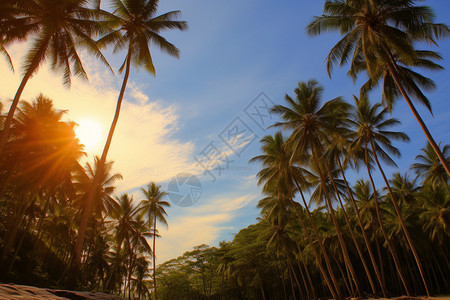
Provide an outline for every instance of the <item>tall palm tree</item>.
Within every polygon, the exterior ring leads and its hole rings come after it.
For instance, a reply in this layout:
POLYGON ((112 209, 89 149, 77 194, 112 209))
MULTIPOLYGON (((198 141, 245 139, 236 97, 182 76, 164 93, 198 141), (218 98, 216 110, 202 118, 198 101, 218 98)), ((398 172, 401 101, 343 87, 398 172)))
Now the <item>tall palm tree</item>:
MULTIPOLYGON (((440 183, 445 184, 449 184, 449 176, 445 172, 445 170, 438 157, 429 143, 425 147, 421 149, 423 154, 416 156, 417 163, 415 163, 411 166, 421 178, 423 178, 422 184, 426 184, 429 183, 435 186, 440 183)), ((442 152, 447 161, 450 162, 450 145, 446 144, 442 149, 442 152)))
MULTIPOLYGON (((351 160, 349 156, 349 150, 345 148, 349 147, 350 139, 345 137, 344 139, 336 141, 335 145, 330 145, 328 152, 328 156, 331 161, 331 164, 337 164, 341 173, 343 180, 347 190, 347 194, 348 198, 350 198, 352 206, 356 214, 356 218, 362 233, 366 248, 369 254, 370 259, 375 272, 375 274, 379 283, 384 297, 388 296, 387 295, 385 285, 378 267, 376 263, 374 255, 367 236, 366 231, 363 225, 360 212, 353 195, 354 193, 349 184, 346 178, 344 169, 349 165, 353 165, 351 160), (345 156, 344 165, 341 161, 341 156, 345 156)), ((367 272, 368 278, 371 284, 373 290, 374 290, 372 281, 369 274, 371 273, 367 272)), ((358 251, 359 246, 355 242, 355 245, 358 251)), ((353 166, 357 168, 359 167, 357 164, 353 166)), ((366 268, 365 264, 363 259, 363 266, 366 268)), ((360 155, 359 152, 356 156, 360 155)))
MULTIPOLYGON (((172 11, 159 16, 155 16, 158 4, 158 0, 132 0, 128 1, 118 0, 113 0, 112 3, 114 9, 113 13, 109 15, 109 24, 116 29, 108 33, 98 41, 99 45, 106 46, 110 44, 114 44, 114 53, 126 48, 126 56, 120 70, 125 72, 120 92, 118 98, 115 113, 108 135, 100 160, 100 168, 106 160, 113 136, 118 120, 123 99, 131 68, 131 63, 138 67, 143 67, 152 74, 156 74, 148 44, 153 43, 165 52, 172 56, 179 57, 179 51, 175 46, 160 35, 161 31, 172 29, 186 30, 187 26, 186 21, 177 21, 180 11, 172 11)), ((75 247, 75 255, 73 263, 72 273, 76 273, 79 266, 86 228, 89 215, 91 210, 93 195, 94 191, 92 190, 88 199, 85 210, 80 222, 80 228, 75 247)))
POLYGON ((282 121, 274 124, 275 127, 281 127, 292 131, 288 141, 292 146, 292 153, 291 160, 299 163, 303 163, 302 159, 307 156, 310 161, 315 164, 325 196, 327 207, 337 232, 340 245, 346 265, 349 269, 358 291, 359 292, 357 277, 349 257, 346 245, 342 237, 342 233, 336 220, 328 191, 325 187, 328 174, 326 167, 323 163, 323 159, 328 145, 332 144, 332 140, 344 136, 347 132, 345 121, 348 115, 349 105, 339 97, 328 101, 321 105, 321 99, 323 92, 323 88, 319 86, 316 80, 311 80, 307 82, 300 82, 294 91, 296 95, 295 100, 286 94, 285 100, 288 106, 276 105, 272 108, 271 112, 281 116, 282 121))
MULTIPOLYGON (((118 258, 121 254, 121 250, 124 248, 131 260, 131 256, 133 253, 133 240, 135 236, 139 235, 141 224, 136 218, 138 215, 138 208, 133 202, 133 197, 125 193, 120 196, 115 198, 118 204, 118 209, 110 214, 110 216, 113 220, 113 223, 117 229, 116 228, 115 235, 115 239, 117 244, 117 248, 116 255, 118 258)), ((113 264, 113 272, 111 272, 110 277, 106 285, 108 289, 112 278, 117 270, 117 264, 113 264)), ((131 272, 131 269, 126 271, 131 272)))
POLYGON ((430 109, 429 102, 418 87, 422 83, 429 86, 430 82, 424 81, 423 77, 407 68, 409 66, 419 66, 434 69, 439 68, 428 60, 423 64, 423 57, 439 59, 439 55, 429 51, 418 51, 414 48, 416 42, 424 41, 435 44, 437 39, 449 35, 449 30, 446 25, 434 23, 434 15, 430 7, 417 5, 415 0, 384 1, 380 0, 368 1, 346 0, 329 0, 325 2, 323 15, 314 19, 307 27, 308 34, 316 35, 328 30, 339 30, 344 37, 333 47, 328 57, 327 67, 330 74, 333 64, 338 62, 342 65, 351 60, 350 73, 354 78, 359 71, 366 70, 373 85, 383 78, 384 83, 394 83, 399 91, 383 94, 390 108, 395 97, 401 94, 407 103, 420 125, 433 149, 437 154, 447 173, 450 177, 450 169, 448 164, 415 107, 410 98, 410 94, 430 109))
POLYGON ((334 298, 343 298, 338 284, 332 270, 330 260, 322 242, 322 238, 319 234, 316 226, 313 220, 301 188, 298 183, 303 177, 301 168, 292 164, 291 159, 292 154, 281 132, 277 132, 274 136, 265 136, 261 141, 263 154, 252 158, 249 162, 261 162, 264 168, 258 174, 258 185, 263 185, 263 190, 265 193, 274 194, 275 198, 278 202, 284 202, 289 201, 291 206, 295 209, 307 237, 320 271, 328 287, 334 298), (322 265, 320 256, 313 244, 313 240, 308 231, 302 215, 295 204, 293 199, 294 195, 295 186, 301 196, 308 218, 320 247, 321 253, 325 260, 329 272, 328 276, 322 265))
MULTIPOLYGON (((397 217, 400 222, 410 248, 420 272, 428 297, 430 293, 421 262, 404 221, 402 217, 395 197, 378 158, 380 156, 386 162, 395 166, 396 164, 388 154, 389 153, 397 156, 401 156, 399 150, 393 146, 391 140, 409 141, 409 137, 405 133, 390 131, 389 129, 394 126, 399 124, 399 121, 393 118, 385 118, 388 111, 387 107, 380 111, 381 104, 376 104, 372 107, 367 97, 358 98, 354 97, 356 106, 353 118, 350 122, 356 127, 357 136, 351 147, 357 149, 362 147, 366 149, 370 147, 373 158, 382 176, 390 195, 391 200, 394 206, 397 217)), ((368 168, 369 175, 371 178, 369 167, 368 168)))
MULTIPOLYGON (((158 5, 158 0, 133 0, 129 1, 116 0, 112 1, 114 12, 108 16, 110 25, 116 28, 102 38, 98 41, 100 45, 106 46, 110 44, 114 44, 114 53, 124 49, 127 50, 125 59, 120 69, 121 73, 125 69, 122 85, 117 102, 116 110, 100 160, 100 166, 105 163, 112 140, 119 116, 123 98, 130 73, 131 67, 131 63, 138 67, 143 67, 152 74, 156 74, 149 48, 149 44, 153 43, 165 52, 172 56, 179 57, 179 51, 176 47, 159 34, 162 30, 173 29, 185 30, 188 27, 186 21, 176 21, 181 11, 172 11, 159 16, 155 16, 158 5)), ((93 190, 86 204, 86 208, 80 223, 80 230, 75 247, 75 259, 73 268, 74 272, 78 267, 82 247, 87 224, 87 220, 91 210, 93 190)))
POLYGON ((155 244, 157 232, 157 221, 167 226, 168 226, 167 221, 165 218, 166 212, 164 207, 170 207, 170 203, 162 200, 168 193, 161 190, 161 186, 153 182, 147 185, 147 189, 141 188, 141 190, 145 197, 145 199, 140 201, 141 205, 140 210, 143 215, 147 216, 149 226, 153 226, 153 279, 155 294, 155 299, 157 299, 156 270, 156 257, 155 244))
POLYGON ((102 24, 93 20, 99 16, 99 12, 86 7, 87 0, 63 0, 59 1, 45 0, 26 0, 22 1, 9 1, 12 8, 12 16, 1 23, 7 29, 0 33, 1 40, 11 41, 28 39, 31 35, 31 46, 24 60, 23 66, 22 81, 15 95, 6 118, 3 130, 0 134, 0 154, 2 153, 8 138, 11 124, 22 93, 28 81, 38 70, 40 65, 48 60, 53 70, 63 71, 63 85, 70 86, 72 73, 83 78, 88 78, 77 51, 82 47, 86 49, 108 65, 108 64, 91 36, 103 32, 102 24))

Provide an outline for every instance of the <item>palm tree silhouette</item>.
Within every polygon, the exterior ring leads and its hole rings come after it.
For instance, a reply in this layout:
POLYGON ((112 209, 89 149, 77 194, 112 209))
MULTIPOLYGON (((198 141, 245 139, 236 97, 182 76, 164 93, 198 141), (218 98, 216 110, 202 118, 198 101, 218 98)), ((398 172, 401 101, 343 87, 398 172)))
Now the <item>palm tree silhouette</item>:
POLYGON ((140 208, 141 214, 146 216, 148 220, 147 222, 149 227, 153 226, 153 279, 155 294, 155 299, 157 299, 156 271, 156 255, 155 244, 157 233, 157 221, 158 221, 168 227, 167 221, 165 218, 166 212, 164 207, 170 207, 170 205, 167 201, 163 201, 162 198, 169 194, 161 190, 161 186, 151 181, 151 183, 147 185, 147 189, 141 188, 141 190, 145 197, 140 203, 140 208))

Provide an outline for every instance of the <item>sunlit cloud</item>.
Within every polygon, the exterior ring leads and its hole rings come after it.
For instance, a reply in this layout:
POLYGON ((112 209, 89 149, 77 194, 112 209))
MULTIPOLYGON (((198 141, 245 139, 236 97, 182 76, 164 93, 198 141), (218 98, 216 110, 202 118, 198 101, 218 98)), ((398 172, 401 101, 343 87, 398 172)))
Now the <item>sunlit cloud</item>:
MULTIPOLYGON (((190 143, 183 143, 171 137, 178 128, 178 110, 175 105, 164 106, 163 102, 151 99, 143 92, 142 88, 133 83, 131 78, 126 91, 118 123, 107 159, 114 161, 114 171, 123 174, 123 181, 116 183, 119 192, 135 188, 153 181, 160 182, 168 179, 177 174, 180 170, 189 171, 193 168, 191 159, 194 146, 190 143)), ((68 110, 65 119, 81 123, 88 119, 99 124, 97 129, 92 131, 92 136, 100 130, 102 134, 98 143, 86 136, 91 145, 85 149, 88 153, 87 161, 92 162, 94 155, 100 156, 114 113, 121 82, 120 74, 113 75, 97 61, 87 56, 85 65, 89 76, 89 82, 76 78, 72 78, 72 85, 70 89, 65 88, 61 82, 61 76, 43 65, 38 72, 28 83, 22 95, 22 99, 33 100, 40 92, 52 99, 56 108, 68 110)), ((20 74, 13 74, 4 63, 0 63, 0 73, 4 74, 0 88, 0 97, 5 106, 4 111, 8 110, 8 105, 20 83, 21 78, 20 74)), ((25 52, 23 45, 13 45, 9 50, 16 65, 20 64, 20 59, 25 52)))

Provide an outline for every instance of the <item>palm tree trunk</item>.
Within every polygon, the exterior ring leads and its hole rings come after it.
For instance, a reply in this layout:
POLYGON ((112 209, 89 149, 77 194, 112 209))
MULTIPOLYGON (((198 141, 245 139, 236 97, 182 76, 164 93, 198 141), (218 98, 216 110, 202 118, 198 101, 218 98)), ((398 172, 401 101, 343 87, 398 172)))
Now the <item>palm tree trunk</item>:
POLYGON ((71 264, 71 271, 68 276, 66 284, 68 288, 74 288, 78 274, 81 261, 81 254, 87 227, 88 220, 91 214, 91 210, 95 199, 94 198, 95 192, 100 180, 100 174, 102 174, 106 159, 107 154, 109 150, 116 125, 119 117, 121 106, 127 83, 130 72, 131 56, 131 50, 129 50, 126 61, 126 67, 122 85, 117 102, 115 114, 109 132, 107 139, 98 167, 96 174, 94 176, 93 183, 88 193, 87 199, 82 215, 79 229, 71 264))
MULTIPOLYGON (((411 100, 404 89, 398 77, 397 71, 397 67, 396 63, 392 59, 392 55, 388 52, 391 58, 388 64, 389 71, 394 80, 402 95, 422 129, 425 134, 428 141, 434 150, 446 171, 447 174, 450 178, 450 169, 446 160, 428 129, 426 125, 419 114, 411 100)), ((424 284, 427 291, 427 295, 429 296, 428 287, 424 279, 424 284)))
MULTIPOLYGON (((290 260, 287 253, 286 252, 287 262, 288 260, 288 265, 294 278, 300 292, 302 298, 304 298, 304 296, 302 290, 301 285, 296 274, 291 261, 290 260)), ((295 291, 293 294, 295 298, 295 291)), ((293 291, 295 290, 293 287, 293 291)))
POLYGON ((361 293, 356 273, 350 260, 347 248, 344 239, 343 241, 342 233, 339 226, 331 203, 331 199, 328 192, 326 185, 325 179, 320 168, 320 164, 317 157, 315 157, 316 163, 319 170, 319 175, 325 196, 326 201, 329 213, 330 213, 334 226, 337 232, 338 238, 341 248, 342 253, 346 264, 349 268, 353 282, 355 283, 358 295, 361 296, 361 293))
POLYGON ((364 268, 367 277, 371 286, 373 294, 375 295, 376 293, 376 289, 371 275, 367 265, 363 256, 363 254, 356 239, 354 235, 353 228, 351 225, 344 206, 342 202, 340 197, 339 192, 335 184, 335 182, 329 169, 327 165, 326 167, 329 175, 333 186, 342 211, 349 231, 353 242, 357 250, 359 256, 364 268))
POLYGON ((335 277, 331 267, 331 263, 325 248, 324 247, 320 236, 313 220, 310 212, 307 205, 301 188, 295 177, 294 182, 301 196, 309 220, 315 234, 321 250, 321 252, 325 260, 329 274, 333 283, 335 289, 334 291, 333 287, 320 261, 317 251, 313 245, 313 243, 303 219, 300 212, 296 206, 294 201, 291 199, 293 203, 294 208, 304 229, 312 249, 319 268, 325 280, 330 291, 335 299, 342 299, 344 298, 339 287, 339 285, 335 277))
POLYGON ((300 259, 305 269, 306 275, 307 276, 309 285, 312 291, 312 295, 314 300, 317 299, 314 286, 311 279, 310 273, 308 270, 308 268, 306 262, 305 262, 303 254, 301 250, 300 245, 296 237, 294 235, 294 240, 297 246, 297 248, 299 253, 300 259))
POLYGON ((356 204, 356 202, 353 196, 353 193, 346 179, 344 170, 340 160, 340 158, 337 158, 343 178, 345 184, 354 209, 356 213, 357 218, 365 243, 367 249, 378 281, 382 290, 383 296, 385 298, 387 297, 386 288, 379 270, 377 265, 366 233, 363 226, 360 214, 360 212, 356 204))
POLYGON ((153 243, 153 278, 154 288, 155 300, 157 300, 158 299, 157 294, 156 274, 156 252, 155 248, 156 234, 156 214, 155 212, 154 220, 154 224, 153 243))
POLYGON ((32 60, 29 67, 24 75, 11 105, 6 119, 3 125, 3 129, 0 133, 0 156, 2 155, 3 151, 8 139, 11 125, 13 120, 14 115, 23 91, 28 81, 32 76, 39 66, 49 42, 49 39, 42 41, 41 45, 32 60))
POLYGON ((423 281, 426 291, 428 297, 430 297, 430 292, 425 276, 424 270, 417 252, 413 244, 412 240, 401 215, 400 210, 397 203, 385 174, 378 159, 374 145, 372 139, 370 139, 371 146, 374 156, 374 158, 382 176, 391 197, 392 202, 394 206, 397 216, 401 223, 402 229, 405 235, 414 257, 423 281))
POLYGON ((366 165, 369 177, 372 187, 374 195, 375 208, 378 222, 384 238, 386 241, 389 250, 392 256, 398 274, 402 282, 408 297, 412 296, 411 295, 410 291, 403 273, 401 267, 397 254, 394 249, 385 231, 382 220, 379 208, 378 199, 375 183, 374 182, 370 170, 367 145, 366 144, 365 151, 366 161, 366 165))

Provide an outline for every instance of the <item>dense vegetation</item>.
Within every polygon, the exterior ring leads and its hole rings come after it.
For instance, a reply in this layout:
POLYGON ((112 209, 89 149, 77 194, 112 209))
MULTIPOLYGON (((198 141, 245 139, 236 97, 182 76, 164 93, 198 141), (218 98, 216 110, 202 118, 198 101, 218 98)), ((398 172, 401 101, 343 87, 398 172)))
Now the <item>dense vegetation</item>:
MULTIPOLYGON (((376 154, 386 162, 396 164, 388 154, 399 155, 398 149, 391 144, 393 138, 408 139, 405 134, 389 130, 399 121, 388 117, 387 111, 378 104, 371 106, 367 99, 356 99, 354 108, 339 98, 320 103, 321 88, 314 81, 300 83, 295 91, 296 97, 285 96, 288 107, 277 105, 272 110, 281 114, 284 122, 274 124, 288 129, 262 138, 262 155, 252 158, 252 162, 261 162, 263 167, 258 176, 265 197, 259 201, 258 206, 261 210, 261 217, 258 223, 240 231, 231 242, 222 242, 218 247, 198 246, 178 258, 160 265, 157 271, 160 293, 166 299, 283 299, 335 297, 332 293, 355 296, 375 295, 379 296, 410 295, 426 295, 424 280, 432 294, 449 293, 450 267, 447 246, 450 242, 450 193, 448 177, 429 143, 417 157, 417 162, 411 166, 418 176, 413 176, 410 172, 396 173, 387 181, 387 185, 376 185, 373 177, 381 175, 376 163, 376 154), (359 174, 366 176, 350 184, 344 176, 351 171, 351 167, 362 169, 359 174), (403 222, 418 256, 425 275, 423 279, 403 227, 403 222), (313 151, 324 151, 319 161, 314 161, 313 151), (297 127, 304 129, 296 134, 297 127)), ((450 162, 449 145, 441 150, 450 162)))
POLYGON ((24 60, 22 79, 8 112, 0 116, 0 280, 28 284, 107 291, 132 298, 195 299, 286 299, 330 297, 341 299, 350 296, 430 295, 450 292, 450 260, 447 249, 450 242, 450 196, 449 181, 450 145, 435 142, 411 100, 415 100, 431 110, 431 103, 421 90, 434 87, 434 82, 416 72, 417 68, 441 70, 439 53, 417 49, 417 45, 433 44, 450 33, 446 25, 435 23, 431 9, 410 0, 386 1, 334 0, 326 1, 323 15, 315 18, 307 28, 309 34, 320 34, 327 30, 339 30, 344 37, 330 50, 327 67, 330 74, 335 63, 350 64, 349 75, 355 80, 362 72, 369 78, 351 104, 340 97, 329 100, 322 99, 323 89, 316 81, 300 82, 292 95, 286 95, 284 103, 273 106, 272 111, 280 120, 270 127, 280 130, 261 139, 261 154, 250 160, 262 166, 257 175, 263 198, 257 203, 262 213, 258 223, 240 231, 231 242, 223 242, 217 247, 200 245, 176 259, 163 263, 157 270, 155 265, 157 226, 165 223, 165 193, 155 182, 142 189, 142 201, 126 194, 114 196, 114 183, 122 177, 114 172, 107 156, 119 115, 130 72, 131 66, 142 67, 154 74, 155 70, 149 48, 150 41, 169 54, 178 57, 178 49, 158 34, 165 29, 186 30, 186 23, 178 20, 178 11, 156 16, 158 0, 112 0, 114 12, 98 9, 89 9, 87 0, 5 0, 0 3, 0 54, 14 67, 6 49, 15 42, 26 41, 32 45, 24 60), (84 48, 108 65, 100 50, 107 45, 126 55, 120 70, 124 75, 113 120, 102 155, 84 166, 79 163, 85 152, 74 132, 75 123, 61 120, 65 112, 54 109, 52 100, 42 95, 28 102, 20 98, 29 80, 44 62, 63 74, 63 83, 69 86, 72 74, 87 78, 78 50, 84 48), (397 97, 403 97, 429 140, 410 169, 389 176, 383 171, 386 164, 395 166, 400 153, 393 142, 407 142, 410 137, 398 130, 400 122, 391 115, 397 97), (382 91, 382 102, 369 100, 369 92, 380 84, 382 91), (353 181, 346 180, 349 173, 362 177, 353 181), (146 238, 153 238, 152 246, 146 238))

